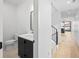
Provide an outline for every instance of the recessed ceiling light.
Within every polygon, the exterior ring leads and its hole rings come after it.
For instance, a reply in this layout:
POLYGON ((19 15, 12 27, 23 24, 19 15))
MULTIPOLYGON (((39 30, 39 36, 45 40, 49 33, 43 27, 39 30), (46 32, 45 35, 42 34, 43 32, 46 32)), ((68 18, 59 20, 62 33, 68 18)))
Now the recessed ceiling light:
POLYGON ((67 1, 68 4, 72 3, 70 2, 72 1, 67 1))

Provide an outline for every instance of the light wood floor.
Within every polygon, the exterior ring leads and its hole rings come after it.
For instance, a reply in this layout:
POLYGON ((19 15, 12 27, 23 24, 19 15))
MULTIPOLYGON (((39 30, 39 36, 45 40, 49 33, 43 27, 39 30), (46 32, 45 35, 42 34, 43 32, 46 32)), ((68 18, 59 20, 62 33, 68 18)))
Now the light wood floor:
POLYGON ((18 53, 18 49, 16 48, 12 48, 5 50, 3 53, 3 58, 19 58, 18 53))
POLYGON ((69 32, 64 33, 66 34, 61 34, 61 39, 56 49, 55 51, 54 49, 53 57, 56 58, 78 58, 79 56, 79 47, 76 42, 76 38, 75 38, 73 33, 69 32))
MULTIPOLYGON (((57 58, 78 58, 79 56, 79 47, 76 42, 76 38, 75 38, 73 33, 67 32, 65 34, 61 34, 61 38, 59 39, 61 39, 56 49, 57 50, 54 50, 52 57, 57 58)), ((4 58, 18 58, 18 52, 17 48, 13 48, 15 49, 8 49, 6 52, 5 50, 3 56, 4 54, 4 58)))

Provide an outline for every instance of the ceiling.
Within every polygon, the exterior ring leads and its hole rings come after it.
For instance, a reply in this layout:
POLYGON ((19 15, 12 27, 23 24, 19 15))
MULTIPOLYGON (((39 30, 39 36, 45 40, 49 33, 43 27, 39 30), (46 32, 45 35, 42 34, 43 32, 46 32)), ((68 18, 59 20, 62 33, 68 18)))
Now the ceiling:
POLYGON ((76 17, 77 15, 78 13, 79 15, 79 8, 77 9, 73 9, 65 11, 62 11, 61 13, 61 17, 66 17, 64 18, 71 17, 76 17))
MULTIPOLYGON (((9 4, 19 5, 25 2, 25 1, 27 1, 27 0, 4 0, 4 2, 10 3, 9 4)), ((28 1, 29 1, 29 0, 28 1)))
POLYGON ((73 1, 71 0, 51 0, 52 4, 53 7, 60 11, 66 11, 70 9, 74 9, 79 7, 79 0, 73 0, 75 2, 70 2, 68 1, 73 1))

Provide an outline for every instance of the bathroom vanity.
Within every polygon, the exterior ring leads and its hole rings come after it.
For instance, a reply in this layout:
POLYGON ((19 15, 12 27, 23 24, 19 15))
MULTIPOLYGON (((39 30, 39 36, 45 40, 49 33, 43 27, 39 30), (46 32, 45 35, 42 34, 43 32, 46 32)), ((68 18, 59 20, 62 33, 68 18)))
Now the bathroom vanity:
POLYGON ((24 58, 33 58, 33 44, 34 40, 33 39, 33 34, 22 34, 24 35, 19 35, 18 38, 18 53, 19 57, 24 58))
POLYGON ((0 42, 0 49, 2 49, 2 42, 0 42))

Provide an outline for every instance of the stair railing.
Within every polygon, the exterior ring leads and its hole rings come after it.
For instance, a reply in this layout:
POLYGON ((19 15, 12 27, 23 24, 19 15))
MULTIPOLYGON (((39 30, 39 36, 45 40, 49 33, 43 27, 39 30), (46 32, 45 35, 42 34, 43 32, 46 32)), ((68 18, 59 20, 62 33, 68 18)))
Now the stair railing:
POLYGON ((55 41, 56 45, 58 44, 58 31, 56 27, 52 25, 51 24, 52 29, 56 30, 55 31, 54 35, 52 32, 52 40, 55 41))

